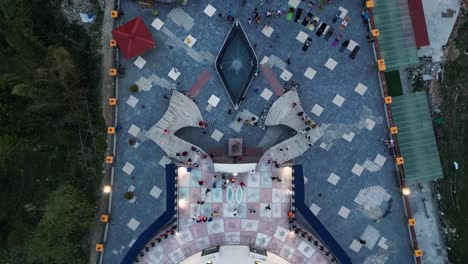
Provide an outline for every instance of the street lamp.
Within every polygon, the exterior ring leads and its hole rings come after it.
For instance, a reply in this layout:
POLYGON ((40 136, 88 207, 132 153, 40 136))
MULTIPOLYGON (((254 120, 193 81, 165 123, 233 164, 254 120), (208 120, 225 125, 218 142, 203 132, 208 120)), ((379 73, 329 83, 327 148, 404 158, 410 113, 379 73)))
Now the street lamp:
POLYGON ((411 192, 410 188, 406 187, 403 187, 402 190, 403 195, 408 196, 412 193, 411 192))
POLYGON ((105 185, 103 188, 103 193, 108 194, 111 192, 112 188, 110 185, 105 185))

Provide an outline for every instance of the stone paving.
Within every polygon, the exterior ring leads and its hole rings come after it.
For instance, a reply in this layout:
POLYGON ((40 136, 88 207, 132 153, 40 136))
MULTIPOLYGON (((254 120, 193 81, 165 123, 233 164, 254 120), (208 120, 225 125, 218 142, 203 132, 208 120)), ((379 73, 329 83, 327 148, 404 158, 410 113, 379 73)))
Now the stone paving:
MULTIPOLYGON (((212 75, 198 92, 195 101, 205 122, 210 123, 207 128, 190 131, 196 141, 190 142, 198 146, 225 147, 230 138, 242 138, 245 146, 254 147, 274 146, 278 138, 292 138, 291 130, 266 129, 260 121, 258 126, 251 125, 231 126, 240 115, 261 117, 282 92, 275 86, 297 86, 302 108, 319 126, 324 133, 318 141, 292 162, 303 165, 306 184, 306 203, 349 255, 354 263, 412 263, 412 256, 399 192, 393 172, 394 167, 391 155, 381 140, 388 136, 372 48, 366 40, 366 30, 361 21, 361 2, 337 0, 320 8, 307 8, 307 1, 291 0, 289 4, 304 9, 300 22, 309 11, 320 21, 335 27, 335 33, 328 41, 300 23, 286 20, 287 16, 265 18, 266 9, 288 11, 288 1, 248 1, 244 7, 240 1, 191 1, 181 8, 158 7, 159 15, 156 19, 148 10, 140 10, 134 1, 121 1, 125 13, 121 22, 129 21, 138 15, 143 18, 156 42, 155 48, 132 60, 121 59, 122 66, 127 67, 127 76, 119 80, 119 103, 117 154, 115 160, 115 176, 110 224, 104 255, 104 263, 120 263, 137 238, 165 209, 166 199, 164 166, 172 161, 163 150, 144 135, 161 119, 168 107, 171 90, 188 91, 202 77, 212 75), (226 18, 228 13, 240 20, 259 60, 266 66, 252 82, 247 95, 237 112, 233 107, 214 69, 214 60, 230 28, 226 18), (350 39, 361 48, 355 60, 349 59, 349 49, 339 50, 341 42, 336 47, 332 45, 337 33, 342 34, 342 40, 350 39), (335 24, 331 21, 339 9, 347 11, 348 24, 340 30, 341 17, 335 24), (262 17, 260 24, 248 23, 255 6, 262 17), (213 95, 221 100, 208 112, 208 100, 213 95), (137 82, 141 90, 137 93, 130 93, 129 86, 137 82), (313 40, 306 52, 301 50, 307 37, 313 40), (128 202, 123 196, 130 189, 136 196, 128 202), (360 238, 370 242, 365 245, 355 244, 360 238), (129 145, 130 139, 136 140, 135 144, 129 145), (186 38, 194 39, 188 44, 186 38), (272 29, 264 30, 267 24, 272 29)), ((268 219, 259 219, 259 225, 268 219)), ((240 220, 231 218, 222 221, 240 220)))
POLYGON ((219 173, 215 179, 213 174, 197 170, 179 172, 178 186, 179 208, 179 232, 150 250, 139 262, 145 264, 176 263, 208 247, 224 244, 256 245, 276 254, 296 264, 305 263, 329 263, 327 258, 309 242, 293 232, 289 231, 287 216, 291 205, 291 169, 289 167, 278 169, 272 168, 252 174, 251 173, 241 174, 235 177, 236 183, 229 182, 226 189, 221 189, 225 181, 219 173), (230 199, 229 193, 242 193, 242 197, 238 201, 230 199), (196 222, 199 216, 207 216, 209 220, 205 222, 196 222), (279 177, 282 182, 272 181, 271 177, 279 177), (198 184, 200 180, 204 180, 203 185, 198 184), (244 188, 240 187, 241 182, 245 184, 244 188), (268 205, 272 209, 265 209, 268 205), (202 205, 197 203, 203 201, 202 205), (210 191, 206 192, 208 187, 210 191))

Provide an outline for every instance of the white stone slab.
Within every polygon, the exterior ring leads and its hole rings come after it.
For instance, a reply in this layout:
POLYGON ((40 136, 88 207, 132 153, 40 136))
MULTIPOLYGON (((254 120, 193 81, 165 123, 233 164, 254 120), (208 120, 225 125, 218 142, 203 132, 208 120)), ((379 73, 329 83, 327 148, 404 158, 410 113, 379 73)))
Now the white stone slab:
POLYGON ((162 192, 162 190, 156 186, 153 186, 153 187, 149 193, 152 196, 157 199, 158 198, 159 198, 162 192))
POLYGON ((329 70, 333 71, 337 65, 338 64, 334 59, 330 58, 329 58, 325 64, 325 68, 326 66, 329 70))
POLYGON ((216 219, 211 222, 208 223, 208 227, 207 230, 209 235, 219 233, 224 233, 224 219, 216 219))
POLYGON ((283 79, 285 81, 289 81, 293 74, 287 70, 286 69, 281 73, 280 78, 283 79))
POLYGON ((220 98, 216 96, 213 93, 208 100, 208 104, 213 105, 211 106, 216 107, 219 102, 220 102, 220 98))
POLYGON ((127 104, 133 108, 135 107, 139 100, 138 98, 137 98, 132 95, 130 95, 130 96, 126 102, 127 104))
POLYGON ((194 45, 197 41, 197 39, 191 35, 190 34, 184 39, 184 43, 190 47, 193 47, 194 45))
POLYGON ((138 58, 134 61, 134 65, 140 69, 142 69, 145 65, 147 61, 140 56, 138 56, 138 58))
POLYGON ((349 248, 356 252, 357 253, 359 253, 360 249, 361 251, 362 245, 359 241, 355 240, 353 240, 349 248))
POLYGON ((219 142, 221 138, 222 138, 224 134, 220 131, 216 129, 215 129, 211 135, 211 139, 212 137, 215 141, 219 142))
POLYGON ((274 28, 268 25, 267 25, 262 29, 261 33, 262 32, 265 36, 270 37, 273 32, 274 32, 274 28))
POLYGON ((216 7, 215 9, 213 6, 209 4, 205 7, 204 12, 207 16, 212 17, 216 11, 216 7))
POLYGON ((133 218, 132 217, 128 223, 127 222, 127 227, 134 231, 139 227, 140 223, 140 222, 133 218))
POLYGON ((367 91, 368 87, 362 84, 363 83, 358 83, 358 84, 354 90, 354 91, 362 96, 363 96, 366 91, 367 91))
POLYGON ((387 159, 387 158, 379 154, 378 153, 375 159, 374 158, 374 163, 380 166, 380 167, 384 167, 383 166, 385 163, 387 159))
POLYGON ((259 247, 267 248, 272 238, 272 237, 263 233, 257 233, 257 235, 255 245, 259 247))
POLYGON ((260 64, 264 64, 268 62, 269 61, 269 57, 268 56, 264 56, 261 61, 260 64))
POLYGON ((302 240, 297 248, 299 252, 300 252, 308 259, 309 259, 313 256, 316 251, 316 247, 315 247, 310 243, 309 243, 304 240, 302 240))
POLYGON ((179 70, 175 68, 172 68, 170 72, 169 71, 168 75, 172 80, 176 81, 180 75, 181 74, 179 70))
POLYGON ((342 19, 344 19, 348 13, 348 10, 340 6, 339 6, 338 10, 342 11, 341 12, 339 17, 342 19))
POLYGON ((302 0, 290 0, 288 3, 288 5, 294 8, 297 8, 301 1, 302 0))
POLYGON ((273 236, 277 239, 283 242, 284 243, 287 237, 290 232, 289 230, 281 226, 278 226, 273 236))
POLYGON ((347 141, 350 142, 352 141, 355 135, 355 133, 354 132, 351 132, 343 134, 342 138, 347 141))
POLYGON ((345 207, 343 205, 338 212, 338 215, 345 219, 347 219, 349 215, 350 211, 351 210, 345 207))
POLYGON ((271 97, 273 94, 273 92, 266 88, 265 88, 260 95, 262 98, 268 101, 271 97))
POLYGON ((337 184, 340 179, 341 178, 337 175, 333 173, 330 173, 330 174, 327 180, 330 184, 335 185, 337 184))
POLYGON ((138 85, 138 89, 144 91, 150 91, 152 87, 152 81, 142 76, 134 83, 137 85, 138 85))
POLYGON ((372 131, 376 124, 377 123, 373 120, 371 119, 367 119, 365 120, 366 124, 366 129, 369 129, 367 130, 372 131))
POLYGON ((311 80, 314 78, 317 72, 317 71, 309 67, 308 67, 304 74, 304 76, 311 80))
POLYGON ((386 243, 387 239, 386 238, 382 236, 377 244, 379 247, 385 250, 389 249, 388 248, 388 245, 386 243))
POLYGON ((159 166, 160 165, 163 167, 167 166, 166 165, 171 163, 171 159, 169 157, 165 156, 163 156, 159 162, 159 166))
POLYGON ((128 247, 131 248, 136 241, 136 239, 133 239, 129 242, 128 247))
POLYGON ((309 208, 314 215, 317 216, 321 209, 319 206, 314 203, 312 203, 312 204, 309 208))
POLYGON ((317 104, 315 104, 312 109, 311 112, 317 116, 319 117, 322 113, 324 109, 323 107, 317 104))
POLYGON ((328 151, 328 147, 327 144, 322 142, 319 146, 321 147, 319 148, 321 148, 328 151))
POLYGON ((157 30, 159 30, 163 27, 164 23, 163 21, 158 18, 155 18, 151 25, 153 27, 157 30))
POLYGON ((248 231, 257 232, 259 225, 259 220, 242 219, 241 226, 241 231, 248 231))
POLYGON ((126 162, 123 168, 122 169, 126 174, 131 175, 131 174, 135 168, 134 165, 130 164, 132 163, 126 162))
POLYGON ((368 224, 362 235, 361 236, 362 239, 366 241, 365 247, 371 250, 373 249, 380 237, 380 231, 368 224))
POLYGON ((296 41, 297 40, 302 43, 305 43, 308 37, 308 34, 302 31, 300 31, 296 37, 296 41))
POLYGON ((127 192, 135 192, 133 191, 137 188, 133 185, 130 185, 127 190, 127 192))
POLYGON ((345 98, 338 94, 334 97, 334 98, 332 102, 339 107, 341 107, 344 102, 345 102, 345 98))
POLYGON ((362 176, 361 175, 364 169, 364 167, 356 163, 353 167, 352 169, 352 173, 358 176, 362 176))
POLYGON ((141 130, 140 128, 133 124, 132 124, 128 131, 129 134, 135 137, 137 137, 141 130))
POLYGON ((355 47, 358 46, 358 43, 354 41, 351 39, 350 40, 350 41, 347 47, 347 49, 351 51, 354 50, 355 47))

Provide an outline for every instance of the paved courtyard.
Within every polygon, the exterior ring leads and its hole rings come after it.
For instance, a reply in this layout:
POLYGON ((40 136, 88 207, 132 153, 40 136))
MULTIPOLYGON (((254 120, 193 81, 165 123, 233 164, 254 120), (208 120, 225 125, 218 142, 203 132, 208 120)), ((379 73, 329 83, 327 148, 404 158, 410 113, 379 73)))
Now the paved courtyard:
MULTIPOLYGON (((366 38, 366 28, 361 19, 361 2, 337 0, 320 8, 318 1, 312 9, 307 6, 307 1, 291 0, 289 4, 303 9, 300 21, 310 12, 336 30, 328 41, 300 23, 288 21, 285 16, 266 18, 266 10, 282 10, 287 13, 288 1, 265 1, 248 1, 244 7, 240 1, 192 1, 179 8, 158 7, 159 15, 156 19, 148 10, 140 10, 133 1, 121 1, 124 14, 122 23, 141 15, 156 42, 155 48, 132 60, 121 59, 121 64, 127 68, 127 76, 119 80, 119 125, 111 219, 104 255, 104 263, 120 263, 139 235, 164 212, 166 202, 164 166, 172 161, 145 133, 161 118, 168 107, 172 90, 187 91, 200 79, 206 79, 206 83, 194 99, 208 127, 182 131, 179 136, 205 150, 227 146, 229 138, 242 138, 245 146, 266 149, 294 135, 291 130, 274 127, 267 130, 264 125, 265 114, 278 97, 271 77, 285 87, 296 85, 302 110, 316 122, 324 134, 301 156, 292 162, 303 165, 306 184, 306 203, 355 263, 411 263, 412 258, 407 228, 394 171, 394 163, 382 139, 388 137, 373 51, 366 38), (245 99, 236 112, 215 71, 214 61, 230 28, 226 17, 227 13, 240 20, 261 64, 268 64, 273 76, 268 77, 263 69, 252 82, 245 99), (361 49, 354 60, 349 57, 350 49, 340 52, 341 43, 346 39, 361 49), (243 115, 258 117, 258 125, 238 125, 237 118, 243 115), (345 11, 349 21, 346 27, 338 28, 344 17, 335 23, 331 21, 339 9, 345 11), (259 24, 247 22, 249 17, 253 18, 253 8, 257 8, 262 18, 259 24), (124 197, 124 192, 134 191, 135 197, 128 202, 124 197), (306 52, 301 49, 309 36, 313 40, 306 52), (131 93, 128 88, 135 83, 140 87, 139 93, 131 93), (343 35, 337 46, 332 45, 338 33, 343 35), (213 100, 212 94, 220 99, 212 106, 213 100), (128 142, 132 137, 137 143, 131 146, 128 142), (365 245, 358 243, 359 238, 367 241, 365 245)), ((287 180, 281 183, 271 182, 272 171, 265 170, 253 175, 241 175, 246 185, 244 200, 238 208, 239 216, 232 217, 233 208, 225 199, 227 190, 211 191, 205 205, 199 206, 195 201, 205 193, 204 187, 182 175, 179 184, 179 196, 187 198, 186 208, 179 219, 181 233, 159 249, 167 253, 178 248, 186 254, 200 248, 198 244, 191 245, 190 238, 206 236, 203 243, 230 242, 258 243, 258 236, 264 235, 272 240, 262 246, 294 261, 299 251, 301 240, 278 239, 275 235, 288 225, 285 213, 287 203, 282 191, 290 189, 287 180), (191 218, 200 213, 211 214, 213 210, 219 211, 219 217, 208 223, 196 223, 191 218), (244 230, 246 221, 251 221, 259 228, 251 231, 244 230), (263 211, 266 202, 279 211, 263 211), (273 202, 275 192, 281 194, 280 200, 273 202), (247 209, 253 207, 258 209, 255 214, 250 214, 247 209), (292 257, 285 256, 283 248, 287 248, 292 257), (259 179, 258 186, 252 185, 252 179, 259 179), (272 221, 276 224, 273 228, 267 224, 272 221)), ((178 255, 166 256, 165 260, 153 260, 159 256, 154 248, 147 263, 177 263, 178 255)), ((191 177, 204 177, 206 172, 194 170, 191 177)), ((320 263, 320 254, 314 253, 316 260, 308 263, 320 263)), ((232 188, 239 188, 238 181, 232 188)), ((206 184, 212 184, 207 176, 206 184)))

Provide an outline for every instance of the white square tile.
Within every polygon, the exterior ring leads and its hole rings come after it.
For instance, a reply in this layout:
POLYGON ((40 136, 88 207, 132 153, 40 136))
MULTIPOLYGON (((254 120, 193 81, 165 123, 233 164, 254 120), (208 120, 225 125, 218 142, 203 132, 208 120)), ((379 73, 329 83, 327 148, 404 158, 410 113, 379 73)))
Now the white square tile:
POLYGON ((296 37, 296 40, 300 41, 301 43, 305 43, 308 37, 308 34, 302 31, 300 31, 296 37))
POLYGON ((128 133, 134 137, 137 137, 141 130, 140 128, 133 124, 132 124, 128 131, 128 133))
POLYGON ((220 102, 220 98, 216 96, 213 93, 208 100, 208 104, 214 106, 212 107, 216 107, 219 102, 220 102))
POLYGON ((334 98, 332 102, 339 107, 341 107, 344 102, 345 102, 345 98, 338 94, 334 97, 334 98))
POLYGON ((353 167, 352 169, 352 173, 358 176, 362 176, 361 175, 364 169, 364 167, 356 163, 353 167))
POLYGON ((134 83, 137 85, 138 85, 139 90, 148 91, 153 87, 151 80, 142 76, 134 83))
POLYGON ((216 7, 215 9, 212 5, 208 4, 204 10, 204 12, 207 16, 212 17, 216 11, 216 7))
POLYGON ((324 109, 323 107, 317 104, 315 104, 312 109, 311 112, 317 116, 319 117, 322 113, 324 109))
POLYGON ((131 174, 135 168, 134 165, 130 164, 132 163, 126 162, 123 168, 122 169, 126 174, 131 175, 131 174))
POLYGON ((262 29, 261 33, 262 32, 265 36, 270 37, 273 32, 274 32, 274 28, 268 25, 267 25, 262 29))
POLYGON ((212 138, 216 141, 219 142, 221 138, 222 138, 224 134, 220 131, 216 129, 215 129, 212 134, 211 137, 212 138))
POLYGON ((338 16, 342 19, 344 19, 348 13, 348 10, 340 6, 339 6, 338 10, 341 11, 340 15, 338 16))
POLYGON ((350 41, 347 47, 347 49, 351 51, 354 50, 355 47, 358 46, 358 43, 354 41, 351 39, 350 40, 350 41))
POLYGON ((367 130, 372 131, 376 124, 376 122, 371 119, 367 119, 365 120, 366 124, 366 129, 369 129, 367 130))
POLYGON ((139 99, 131 95, 130 96, 126 102, 127 104, 133 108, 135 107, 139 100, 139 99))
MULTIPOLYGON (((312 244, 307 242, 304 240, 302 240, 299 245, 297 249, 308 259, 309 259, 313 256, 317 249, 312 244)), ((309 263, 308 261, 307 263, 309 263)))
POLYGON ((153 187, 149 193, 152 196, 157 199, 158 198, 159 198, 162 192, 162 190, 156 186, 153 186, 153 187))
POLYGON ((135 192, 133 191, 137 188, 133 185, 130 185, 127 190, 127 192, 135 192))
POLYGON ((327 144, 322 142, 319 146, 321 146, 319 147, 325 150, 328 150, 328 148, 327 144))
POLYGON ((320 212, 321 208, 317 205, 314 203, 312 203, 312 204, 309 208, 314 215, 317 216, 318 213, 320 212))
POLYGON ((273 94, 273 92, 266 88, 265 88, 260 95, 262 98, 268 101, 271 97, 273 94))
POLYGON ((260 64, 264 64, 268 62, 269 61, 269 57, 268 56, 264 56, 261 61, 260 64))
POLYGON ((380 247, 385 250, 389 249, 388 248, 388 245, 386 243, 387 239, 386 238, 382 236, 377 244, 380 247))
POLYGON ((193 47, 194 45, 197 41, 197 39, 191 35, 190 34, 184 39, 184 43, 190 47, 193 47))
POLYGON ((169 77, 175 81, 177 80, 180 75, 181 74, 179 70, 175 68, 172 68, 170 72, 168 74, 169 77))
POLYGON ((140 222, 133 218, 132 217, 128 223, 127 222, 127 227, 134 231, 137 229, 140 224, 140 222))
POLYGON ((379 154, 378 153, 375 159, 374 158, 374 163, 382 167, 385 163, 387 159, 387 158, 379 154))
POLYGON ((362 96, 367 90, 369 88, 361 83, 358 83, 358 84, 354 90, 354 91, 362 96))
POLYGON ((326 66, 329 70, 333 71, 334 69, 337 65, 338 64, 334 59, 330 58, 329 58, 325 64, 325 68, 326 66))
POLYGON ((353 240, 349 248, 358 253, 359 253, 360 249, 361 249, 362 245, 359 241, 355 240, 353 240))
POLYGON ((288 5, 294 8, 297 8, 301 1, 302 0, 290 0, 288 3, 288 5))
POLYGON ((351 132, 343 134, 342 138, 347 141, 350 142, 352 141, 355 135, 355 133, 354 132, 351 132))
POLYGON ((278 226, 273 236, 277 239, 284 243, 286 239, 290 232, 289 230, 281 226, 278 226))
POLYGON ((286 69, 281 73, 280 78, 283 79, 285 81, 289 81, 293 74, 287 70, 286 69))
POLYGON ((317 72, 317 71, 309 67, 308 67, 304 74, 304 77, 305 75, 308 79, 312 80, 315 76, 317 72))
POLYGON ((338 212, 338 215, 345 219, 347 219, 349 215, 350 211, 351 210, 345 207, 343 205, 338 212))
POLYGON ((172 162, 170 158, 166 156, 163 156, 159 162, 159 166, 160 164, 163 168, 164 167, 168 164, 170 164, 172 162))
POLYGON ((337 175, 333 173, 331 173, 328 178, 327 181, 333 185, 336 185, 340 179, 341 178, 337 175))
POLYGON ((138 58, 134 61, 134 65, 135 65, 140 69, 142 69, 146 63, 147 61, 140 56, 138 56, 138 58))
POLYGON ((155 18, 151 25, 153 27, 157 30, 159 30, 163 27, 164 23, 163 21, 158 18, 155 18))

